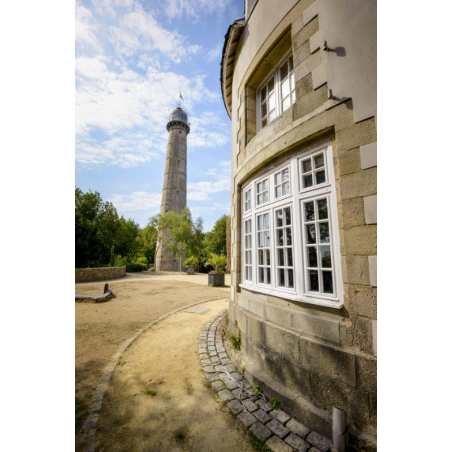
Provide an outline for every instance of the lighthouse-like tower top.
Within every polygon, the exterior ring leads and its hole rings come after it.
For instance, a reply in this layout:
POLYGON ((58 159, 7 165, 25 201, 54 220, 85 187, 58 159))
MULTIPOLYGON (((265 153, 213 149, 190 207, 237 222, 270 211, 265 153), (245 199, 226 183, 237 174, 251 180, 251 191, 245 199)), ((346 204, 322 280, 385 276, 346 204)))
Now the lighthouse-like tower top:
POLYGON ((190 131, 190 127, 188 121, 188 116, 186 112, 180 107, 178 107, 172 111, 169 117, 169 121, 167 124, 167 129, 169 132, 172 128, 177 126, 180 127, 182 126, 186 131, 187 135, 190 131))

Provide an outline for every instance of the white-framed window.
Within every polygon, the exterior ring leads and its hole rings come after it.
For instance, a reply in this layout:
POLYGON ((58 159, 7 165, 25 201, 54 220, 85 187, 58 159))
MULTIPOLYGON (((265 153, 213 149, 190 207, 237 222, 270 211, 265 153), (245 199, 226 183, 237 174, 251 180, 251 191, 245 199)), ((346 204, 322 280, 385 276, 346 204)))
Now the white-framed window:
POLYGON ((274 174, 275 194, 275 198, 278 198, 282 196, 288 195, 290 192, 290 171, 288 167, 274 174))
POLYGON ((270 234, 270 214, 269 212, 257 216, 257 245, 258 259, 257 266, 258 284, 271 285, 271 257, 270 234))
POLYGON ((257 206, 268 203, 269 201, 269 180, 270 179, 266 178, 256 184, 256 204, 257 206))
POLYGON ((296 99, 294 74, 293 67, 293 58, 291 54, 287 54, 280 62, 275 69, 258 89, 257 100, 257 104, 261 106, 257 110, 257 122, 259 130, 264 127, 292 105, 294 104, 296 99))
POLYGON ((252 281, 252 232, 252 219, 250 218, 244 221, 244 281, 252 281))
POLYGON ((244 203, 249 209, 244 209, 242 246, 243 252, 243 274, 241 286, 246 289, 303 302, 339 308, 343 305, 343 294, 339 242, 336 195, 334 181, 332 146, 329 144, 322 147, 307 151, 294 156, 287 161, 245 184, 242 191, 244 203), (254 186, 256 203, 245 204, 251 200, 254 186), (310 175, 312 184, 302 182, 310 175))
POLYGON ((251 210, 251 201, 252 203, 251 196, 251 188, 244 192, 243 199, 243 205, 244 213, 245 213, 251 210))

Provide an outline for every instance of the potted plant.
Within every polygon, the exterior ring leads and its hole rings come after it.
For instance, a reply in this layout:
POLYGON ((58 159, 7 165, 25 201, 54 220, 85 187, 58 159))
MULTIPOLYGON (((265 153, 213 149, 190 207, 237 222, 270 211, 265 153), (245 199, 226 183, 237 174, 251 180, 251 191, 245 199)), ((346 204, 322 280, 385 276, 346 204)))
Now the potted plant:
POLYGON ((199 262, 197 258, 193 256, 188 258, 184 261, 184 266, 186 266, 187 274, 191 275, 195 274, 195 269, 198 265, 199 262))
POLYGON ((208 261, 207 260, 207 265, 213 266, 213 271, 210 271, 208 275, 208 286, 224 286, 225 276, 225 270, 227 266, 227 260, 225 255, 219 255, 212 253, 208 261))

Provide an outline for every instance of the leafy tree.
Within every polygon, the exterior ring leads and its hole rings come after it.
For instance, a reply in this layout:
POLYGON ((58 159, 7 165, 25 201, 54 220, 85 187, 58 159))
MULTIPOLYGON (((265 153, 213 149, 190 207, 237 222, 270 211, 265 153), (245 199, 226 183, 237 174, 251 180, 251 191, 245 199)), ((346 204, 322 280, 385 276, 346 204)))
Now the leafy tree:
POLYGON ((179 215, 174 212, 168 212, 167 214, 171 219, 171 227, 170 231, 171 235, 171 239, 166 246, 170 249, 179 260, 179 271, 182 271, 182 262, 187 251, 189 244, 193 242, 194 227, 190 211, 186 206, 179 215))
POLYGON ((223 215, 215 224, 211 232, 206 234, 206 247, 209 253, 219 254, 226 255, 226 230, 227 216, 223 215))

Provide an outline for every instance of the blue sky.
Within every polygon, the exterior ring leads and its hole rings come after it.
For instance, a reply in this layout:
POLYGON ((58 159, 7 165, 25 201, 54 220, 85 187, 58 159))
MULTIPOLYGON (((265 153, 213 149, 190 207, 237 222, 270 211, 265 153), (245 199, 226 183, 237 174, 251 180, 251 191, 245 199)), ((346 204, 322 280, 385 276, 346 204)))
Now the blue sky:
POLYGON ((90 1, 76 1, 76 112, 75 182, 84 192, 89 189, 100 192, 103 200, 113 202, 119 214, 133 219, 144 227, 150 217, 159 212, 167 139, 166 124, 170 110, 177 105, 180 87, 184 99, 183 106, 188 112, 192 130, 188 137, 188 205, 194 217, 203 216, 204 230, 208 231, 222 214, 230 214, 230 122, 223 104, 219 79, 221 52, 228 26, 235 20, 243 16, 243 0, 160 0, 148 1, 126 0, 94 0, 90 1))

